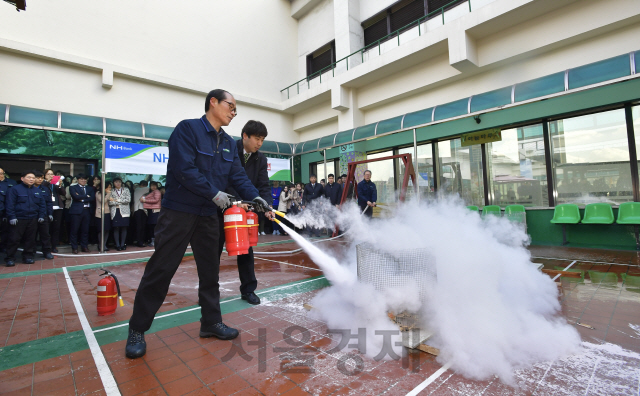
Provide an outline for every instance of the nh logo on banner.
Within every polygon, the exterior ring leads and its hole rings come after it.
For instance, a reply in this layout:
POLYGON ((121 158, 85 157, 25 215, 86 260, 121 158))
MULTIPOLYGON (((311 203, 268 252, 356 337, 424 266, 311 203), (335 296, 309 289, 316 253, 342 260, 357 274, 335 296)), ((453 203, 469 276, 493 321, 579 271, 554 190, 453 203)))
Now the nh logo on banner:
POLYGON ((146 174, 165 175, 169 154, 168 147, 154 146, 130 143, 107 141, 105 147, 105 172, 131 173, 146 174))
POLYGON ((153 162, 160 162, 165 163, 168 159, 169 157, 163 153, 154 153, 153 156, 153 162))

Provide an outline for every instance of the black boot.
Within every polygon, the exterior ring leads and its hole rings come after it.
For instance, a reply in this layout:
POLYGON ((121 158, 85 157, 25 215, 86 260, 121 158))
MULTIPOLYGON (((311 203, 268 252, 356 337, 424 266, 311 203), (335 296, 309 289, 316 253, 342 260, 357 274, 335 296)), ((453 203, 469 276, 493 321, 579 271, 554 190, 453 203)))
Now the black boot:
POLYGON ((126 346, 126 356, 133 359, 141 357, 145 355, 146 351, 146 343, 144 337, 144 333, 135 330, 130 328, 126 346))
POLYGON ((231 328, 227 326, 222 322, 213 325, 207 326, 201 325, 201 328, 199 336, 205 338, 214 336, 220 339, 224 340, 228 340, 236 338, 239 334, 239 330, 231 328))

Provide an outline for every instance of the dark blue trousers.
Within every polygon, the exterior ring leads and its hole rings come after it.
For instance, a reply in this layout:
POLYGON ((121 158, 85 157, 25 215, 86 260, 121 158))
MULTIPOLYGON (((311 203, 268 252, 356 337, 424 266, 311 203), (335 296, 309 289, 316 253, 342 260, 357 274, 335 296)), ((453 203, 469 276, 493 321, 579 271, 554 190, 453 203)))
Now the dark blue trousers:
POLYGON ((82 248, 88 248, 88 242, 89 226, 91 217, 90 212, 91 212, 90 208, 84 208, 81 214, 70 215, 71 219, 71 223, 70 242, 72 249, 77 250, 78 248, 78 236, 80 236, 80 244, 82 248))

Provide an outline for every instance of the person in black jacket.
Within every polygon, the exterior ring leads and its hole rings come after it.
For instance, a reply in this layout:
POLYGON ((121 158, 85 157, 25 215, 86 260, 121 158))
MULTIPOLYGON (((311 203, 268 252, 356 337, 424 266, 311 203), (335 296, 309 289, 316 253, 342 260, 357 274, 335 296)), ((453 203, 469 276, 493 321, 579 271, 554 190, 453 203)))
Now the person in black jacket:
POLYGON ((92 187, 87 185, 87 177, 81 173, 77 175, 78 185, 70 186, 69 191, 72 201, 69 211, 71 219, 71 226, 70 241, 73 254, 78 254, 78 240, 79 238, 82 252, 89 253, 88 242, 89 225, 92 216, 90 203, 95 201, 95 193, 92 187))
MULTIPOLYGON (((258 189, 260 195, 269 205, 273 205, 271 190, 269 183, 267 160, 264 154, 259 151, 268 133, 266 126, 262 122, 250 120, 245 125, 242 130, 242 139, 236 142, 240 160, 249 179, 256 189, 258 189)), ((260 299, 255 293, 257 282, 254 267, 254 257, 252 248, 250 246, 248 255, 237 255, 237 262, 239 275, 241 283, 240 288, 241 298, 254 305, 260 304, 260 299)), ((232 187, 228 187, 226 192, 238 199, 250 200, 250 197, 243 197, 232 187)), ((219 250, 221 254, 224 242, 224 232, 223 228, 224 223, 221 222, 219 250)), ((270 219, 273 219, 273 212, 268 211, 264 214, 270 219)))
POLYGON ((34 186, 35 178, 34 171, 27 171, 22 173, 21 179, 23 183, 14 186, 9 191, 6 203, 6 213, 10 226, 10 236, 7 248, 6 266, 10 267, 15 265, 15 256, 20 242, 24 241, 22 257, 25 264, 34 264, 33 258, 36 244, 36 232, 38 223, 43 223, 46 215, 46 205, 40 189, 34 186))
POLYGON ((60 198, 61 196, 65 196, 66 192, 63 184, 63 180, 59 179, 53 184, 51 183, 54 176, 52 169, 45 169, 45 180, 42 184, 51 191, 51 197, 50 199, 53 205, 53 220, 50 224, 51 248, 52 253, 58 253, 57 247, 60 241, 61 227, 63 222, 64 202, 60 198))
MULTIPOLYGON (((302 210, 313 201, 319 198, 324 196, 324 190, 321 184, 317 183, 317 178, 313 173, 310 177, 310 181, 304 188, 302 203, 302 210)), ((309 232, 310 236, 320 236, 320 230, 314 227, 310 227, 309 232)))
POLYGON ((10 229, 8 220, 6 216, 6 201, 10 188, 17 184, 16 182, 6 176, 4 170, 0 167, 0 235, 0 251, 5 251, 9 238, 9 231, 10 229))
POLYGON ((51 253, 51 239, 49 229, 50 224, 53 220, 53 204, 51 196, 51 190, 43 184, 44 180, 44 174, 39 171, 35 171, 35 180, 34 187, 41 189, 41 195, 45 201, 47 215, 44 218, 44 222, 37 224, 37 235, 38 233, 42 244, 42 250, 43 256, 47 259, 54 259, 54 257, 51 253))

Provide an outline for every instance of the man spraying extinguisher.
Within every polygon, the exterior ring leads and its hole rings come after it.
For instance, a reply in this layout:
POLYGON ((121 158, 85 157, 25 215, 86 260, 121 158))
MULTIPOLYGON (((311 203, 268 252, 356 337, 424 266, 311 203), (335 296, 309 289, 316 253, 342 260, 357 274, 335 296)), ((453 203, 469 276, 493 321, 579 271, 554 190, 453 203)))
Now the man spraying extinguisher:
POLYGON ((256 206, 264 210, 268 205, 248 178, 240 161, 235 141, 222 128, 230 123, 237 113, 235 98, 226 91, 217 88, 209 93, 205 101, 205 115, 198 119, 183 120, 176 127, 170 137, 166 189, 155 231, 155 251, 147 264, 135 297, 133 313, 129 323, 129 334, 125 351, 127 358, 139 358, 147 352, 144 334, 151 326, 155 315, 165 299, 171 280, 184 256, 187 246, 191 244, 199 275, 199 299, 202 313, 200 331, 200 337, 215 337, 225 340, 236 338, 240 332, 223 324, 220 307, 219 276, 220 255, 219 250, 221 212, 231 204, 230 195, 223 191, 230 185, 244 197, 251 197, 256 206))

